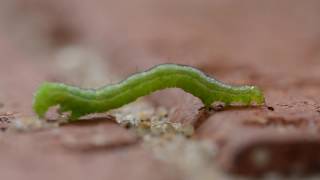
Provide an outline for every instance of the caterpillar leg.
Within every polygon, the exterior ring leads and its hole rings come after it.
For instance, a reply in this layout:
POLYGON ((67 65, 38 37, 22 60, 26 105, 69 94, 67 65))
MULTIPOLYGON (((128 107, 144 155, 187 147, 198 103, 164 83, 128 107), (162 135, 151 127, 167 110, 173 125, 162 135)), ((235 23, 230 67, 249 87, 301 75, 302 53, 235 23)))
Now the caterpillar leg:
POLYGON ((220 103, 218 104, 214 104, 210 106, 204 106, 198 109, 198 111, 202 111, 213 112, 220 111, 224 110, 226 106, 224 104, 220 103))

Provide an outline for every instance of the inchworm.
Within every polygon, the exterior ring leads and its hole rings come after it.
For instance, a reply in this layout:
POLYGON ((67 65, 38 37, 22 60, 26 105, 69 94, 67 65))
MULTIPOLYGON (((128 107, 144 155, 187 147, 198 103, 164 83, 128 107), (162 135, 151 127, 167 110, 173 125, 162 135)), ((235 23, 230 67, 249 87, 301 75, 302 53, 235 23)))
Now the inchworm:
POLYGON ((203 103, 205 107, 210 107, 215 102, 220 102, 227 106, 237 105, 250 106, 263 105, 265 101, 264 96, 261 90, 254 86, 231 86, 218 81, 208 76, 199 70, 189 66, 173 64, 163 64, 154 67, 151 69, 131 76, 125 80, 117 84, 112 84, 95 90, 89 89, 84 89, 59 83, 51 83, 45 82, 40 86, 34 96, 33 108, 39 117, 43 118, 50 107, 59 105, 60 112, 71 112, 70 120, 75 120, 82 116, 93 113, 105 112, 112 109, 118 108, 133 101, 142 96, 148 95, 153 92, 167 88, 179 88, 199 98, 203 103))

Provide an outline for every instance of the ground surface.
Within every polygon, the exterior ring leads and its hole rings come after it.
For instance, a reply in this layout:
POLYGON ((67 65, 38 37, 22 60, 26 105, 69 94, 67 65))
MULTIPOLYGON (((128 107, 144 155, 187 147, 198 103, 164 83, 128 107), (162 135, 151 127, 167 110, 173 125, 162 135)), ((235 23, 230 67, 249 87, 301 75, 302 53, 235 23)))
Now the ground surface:
POLYGON ((0 127, 3 131, 0 135, 0 177, 8 179, 170 179, 247 179, 248 176, 266 174, 267 178, 276 179, 275 172, 289 175, 299 179, 298 175, 320 171, 320 130, 320 26, 318 18, 320 14, 320 3, 316 1, 241 1, 219 1, 171 0, 159 1, 155 0, 123 1, 86 1, 72 0, 67 2, 60 0, 35 1, 5 0, 0 2, 0 113, 0 127), (56 122, 45 123, 36 119, 31 109, 32 95, 38 85, 44 81, 56 81, 74 84, 84 87, 97 87, 117 81, 136 71, 143 70, 157 64, 166 62, 192 65, 225 82, 236 84, 256 84, 264 90, 269 108, 237 108, 216 112, 206 112, 197 110, 202 107, 199 100, 179 90, 167 90, 156 93, 118 112, 112 112, 99 118, 68 125, 60 125, 56 122), (133 128, 125 129, 115 121, 137 121, 133 128), (181 133, 176 126, 185 126, 194 124, 194 132, 181 133), (157 125, 151 119, 164 116, 164 124, 157 125))

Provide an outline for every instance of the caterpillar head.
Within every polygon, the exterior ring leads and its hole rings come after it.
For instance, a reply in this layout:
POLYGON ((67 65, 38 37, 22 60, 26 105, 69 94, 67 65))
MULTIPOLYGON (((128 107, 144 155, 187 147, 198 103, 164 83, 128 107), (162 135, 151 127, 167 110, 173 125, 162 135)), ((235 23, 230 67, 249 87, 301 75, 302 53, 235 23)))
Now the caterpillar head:
POLYGON ((264 105, 265 103, 265 98, 263 93, 259 88, 255 86, 251 86, 250 89, 250 104, 255 106, 258 105, 264 105))

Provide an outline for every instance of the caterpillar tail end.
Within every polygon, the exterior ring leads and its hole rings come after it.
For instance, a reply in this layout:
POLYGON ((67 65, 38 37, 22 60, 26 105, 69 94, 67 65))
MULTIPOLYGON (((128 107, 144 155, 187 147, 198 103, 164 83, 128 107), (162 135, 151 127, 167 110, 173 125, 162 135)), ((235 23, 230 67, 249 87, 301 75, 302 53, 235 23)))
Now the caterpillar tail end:
POLYGON ((58 108, 59 113, 68 112, 70 112, 68 119, 69 122, 78 120, 81 116, 88 114, 87 111, 84 110, 79 107, 77 109, 72 106, 71 107, 70 99, 68 104, 68 102, 65 98, 61 96, 60 92, 66 89, 66 86, 62 84, 58 83, 52 83, 46 82, 42 84, 41 84, 37 90, 34 95, 32 107, 37 116, 41 119, 45 118, 46 113, 49 109, 50 107, 54 106, 59 105, 59 110, 58 108))
POLYGON ((51 88, 54 83, 50 83, 44 82, 46 83, 41 84, 39 88, 37 90, 34 95, 32 107, 37 116, 42 119, 43 117, 44 119, 45 115, 49 108, 52 104, 48 98, 50 94, 51 91, 52 93, 52 88, 51 88))
POLYGON ((257 106, 261 106, 265 105, 265 97, 263 91, 259 88, 255 86, 252 86, 251 89, 251 99, 252 105, 257 106))

